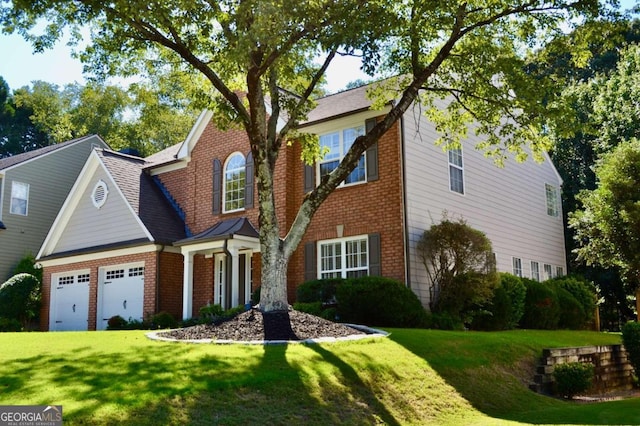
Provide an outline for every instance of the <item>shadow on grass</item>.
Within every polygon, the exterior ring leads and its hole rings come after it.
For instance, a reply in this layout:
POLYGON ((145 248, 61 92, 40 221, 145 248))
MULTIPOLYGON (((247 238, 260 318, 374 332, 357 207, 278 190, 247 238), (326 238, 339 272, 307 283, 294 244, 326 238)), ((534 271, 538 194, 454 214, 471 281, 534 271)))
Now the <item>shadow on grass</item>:
POLYGON ((513 348, 506 347, 511 343, 506 335, 504 341, 485 338, 489 333, 480 333, 432 332, 432 330, 415 330, 399 329, 392 332, 389 338, 422 359, 464 398, 477 409, 490 417, 514 421, 537 424, 640 424, 640 410, 636 409, 640 403, 637 399, 590 404, 584 404, 565 401, 537 394, 529 390, 522 377, 533 377, 535 352, 532 348, 523 346, 520 359, 513 359, 513 348))

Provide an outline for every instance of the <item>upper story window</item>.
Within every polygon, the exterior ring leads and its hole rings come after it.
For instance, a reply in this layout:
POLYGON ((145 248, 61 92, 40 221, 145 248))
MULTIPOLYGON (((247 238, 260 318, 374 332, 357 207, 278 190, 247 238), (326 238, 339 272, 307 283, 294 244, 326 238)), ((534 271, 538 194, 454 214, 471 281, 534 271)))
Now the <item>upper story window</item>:
POLYGON ((340 239, 336 240, 328 240, 319 242, 319 260, 320 278, 353 278, 363 276, 367 276, 369 272, 368 241, 367 236, 360 236, 340 239))
MULTIPOLYGON (((318 161, 319 171, 318 175, 320 179, 326 175, 330 174, 338 165, 350 148, 357 137, 365 134, 365 126, 358 126, 327 134, 321 135, 319 139, 321 149, 327 151, 322 160, 318 161)), ((365 155, 363 154, 360 158, 357 166, 347 177, 342 184, 347 185, 366 181, 366 176, 365 155)))
POLYGON ((245 157, 240 153, 235 153, 230 156, 226 163, 224 170, 224 181, 223 185, 224 193, 223 197, 224 203, 224 213, 245 209, 245 192, 246 170, 246 164, 245 157))
POLYGON ((546 202, 547 210, 547 214, 553 217, 557 217, 559 213, 558 204, 558 194, 557 187, 549 184, 545 184, 546 202))
POLYGON ((11 200, 10 205, 10 213, 13 214, 26 216, 28 212, 29 184, 13 181, 12 184, 11 200))
POLYGON ((464 194, 464 183, 463 162, 462 151, 459 147, 455 149, 450 149, 448 152, 449 170, 450 186, 450 190, 457 193, 464 194))

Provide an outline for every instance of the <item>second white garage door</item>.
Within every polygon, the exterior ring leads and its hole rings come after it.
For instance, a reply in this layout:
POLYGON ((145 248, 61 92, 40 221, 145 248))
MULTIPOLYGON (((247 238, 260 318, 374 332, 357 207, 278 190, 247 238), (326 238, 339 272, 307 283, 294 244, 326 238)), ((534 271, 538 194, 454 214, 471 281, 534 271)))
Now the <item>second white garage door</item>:
POLYGON ((106 329, 107 327, 109 318, 118 315, 127 320, 136 320, 141 321, 143 317, 144 281, 144 264, 128 264, 100 269, 100 278, 98 303, 99 307, 98 314, 98 329, 106 329))

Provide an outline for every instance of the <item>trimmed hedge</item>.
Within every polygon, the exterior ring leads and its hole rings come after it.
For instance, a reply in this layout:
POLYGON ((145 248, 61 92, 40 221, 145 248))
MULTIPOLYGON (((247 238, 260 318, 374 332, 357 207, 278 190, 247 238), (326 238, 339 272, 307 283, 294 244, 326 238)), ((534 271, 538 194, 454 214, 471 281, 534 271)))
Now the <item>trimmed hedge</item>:
POLYGON ((337 315, 340 321, 378 326, 399 327, 421 327, 427 325, 427 315, 418 298, 413 291, 398 281, 387 278, 372 276, 346 280, 337 286, 336 297, 338 303, 337 308, 337 315))
POLYGON ((554 367, 553 376, 555 380, 555 390, 558 395, 572 399, 575 395, 586 392, 592 385, 594 374, 594 368, 593 364, 587 363, 573 362, 571 363, 559 364, 554 367))
POLYGON ((622 328, 622 340, 627 353, 627 357, 635 372, 636 377, 640 377, 640 323, 636 322, 627 322, 622 328))
POLYGON ((576 300, 580 305, 584 314, 583 324, 579 325, 578 328, 582 328, 594 319, 597 302, 596 290, 593 284, 582 277, 574 275, 570 275, 552 279, 546 282, 552 283, 558 287, 568 291, 576 300))
POLYGON ((486 306, 484 306, 484 311, 475 317, 472 323, 472 328, 478 330, 486 330, 490 331, 499 330, 507 330, 516 328, 524 313, 525 307, 526 287, 521 278, 507 273, 501 273, 499 286, 495 290, 491 302, 486 306))
POLYGON ((521 328, 536 329, 546 329, 550 330, 557 329, 560 319, 560 303, 556 292, 551 286, 535 281, 527 279, 522 279, 526 287, 525 310, 520 323, 521 328))
POLYGON ((321 279, 308 281, 300 285, 296 290, 296 301, 299 303, 310 303, 319 302, 322 304, 326 304, 335 303, 336 297, 337 286, 343 283, 345 280, 341 278, 331 278, 329 279, 321 279))
POLYGON ((0 312, 2 316, 8 319, 14 319, 18 321, 25 327, 31 319, 37 318, 39 312, 41 295, 41 287, 40 282, 35 276, 26 273, 16 275, 11 278, 0 286, 0 312))

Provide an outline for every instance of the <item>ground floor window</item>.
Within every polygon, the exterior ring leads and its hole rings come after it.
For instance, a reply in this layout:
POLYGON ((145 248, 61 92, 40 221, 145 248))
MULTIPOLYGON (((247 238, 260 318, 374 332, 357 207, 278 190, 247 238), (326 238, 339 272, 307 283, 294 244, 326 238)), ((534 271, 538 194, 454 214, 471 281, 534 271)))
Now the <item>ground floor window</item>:
POLYGON ((320 278, 351 278, 369 275, 368 246, 368 240, 367 236, 360 236, 331 240, 327 240, 319 242, 319 258, 320 278))

